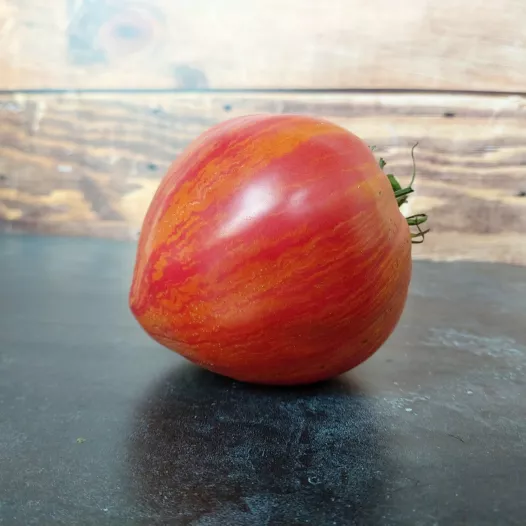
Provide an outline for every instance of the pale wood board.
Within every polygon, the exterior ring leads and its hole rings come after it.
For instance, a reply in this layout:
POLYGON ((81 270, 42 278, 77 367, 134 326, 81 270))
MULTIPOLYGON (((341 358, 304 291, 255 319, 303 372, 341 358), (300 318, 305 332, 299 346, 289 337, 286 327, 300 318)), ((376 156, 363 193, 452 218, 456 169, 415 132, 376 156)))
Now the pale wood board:
POLYGON ((516 96, 476 96, 376 94, 289 95, 283 94, 223 95, 214 94, 144 95, 25 95, 19 94, 0 97, 0 223, 4 231, 22 231, 135 239, 140 227, 145 211, 167 167, 190 141, 213 124, 234 116, 253 113, 301 113, 324 117, 344 126, 378 148, 378 154, 388 161, 387 169, 407 181, 411 170, 410 148, 418 140, 416 194, 405 213, 428 211, 432 230, 424 245, 415 246, 415 257, 431 257, 437 259, 475 259, 526 264, 526 99, 516 96))
POLYGON ((0 90, 55 89, 270 89, 379 89, 468 90, 479 91, 526 92, 526 2, 522 0, 504 0, 500 3, 480 0, 363 0, 255 0, 248 2, 237 0, 148 1, 98 0, 0 0, 0 90))

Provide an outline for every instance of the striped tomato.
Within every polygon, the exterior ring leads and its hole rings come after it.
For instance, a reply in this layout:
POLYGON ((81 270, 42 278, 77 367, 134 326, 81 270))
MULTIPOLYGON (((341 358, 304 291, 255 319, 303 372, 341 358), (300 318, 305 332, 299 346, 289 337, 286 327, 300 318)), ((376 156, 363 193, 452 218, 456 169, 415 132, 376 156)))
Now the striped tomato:
POLYGON ((303 116, 277 115, 258 115, 232 119, 216 126, 194 141, 169 169, 151 203, 141 230, 129 307, 144 330, 159 343, 212 371, 240 380, 268 384, 300 384, 327 379, 351 369, 370 357, 392 333, 403 311, 411 275, 411 234, 407 220, 401 214, 398 206, 412 188, 402 189, 382 171, 369 147, 352 133, 327 121, 303 116))

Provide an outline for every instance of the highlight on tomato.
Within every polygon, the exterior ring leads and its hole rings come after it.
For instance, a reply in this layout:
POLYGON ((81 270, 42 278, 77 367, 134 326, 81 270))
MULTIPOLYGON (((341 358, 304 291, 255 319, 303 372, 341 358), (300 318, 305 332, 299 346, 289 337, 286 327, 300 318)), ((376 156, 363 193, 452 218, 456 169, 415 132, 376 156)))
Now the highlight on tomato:
POLYGON ((399 209, 413 190, 414 173, 410 185, 403 188, 393 175, 384 173, 385 160, 376 161, 371 148, 355 134, 327 120, 298 115, 254 115, 235 118, 214 126, 191 143, 169 168, 148 209, 140 235, 129 300, 131 311, 141 326, 153 339, 206 369, 242 381, 265 384, 286 385, 311 383, 334 377, 355 367, 374 354, 394 331, 404 308, 411 276, 411 245, 424 239, 426 214, 405 218, 399 209))

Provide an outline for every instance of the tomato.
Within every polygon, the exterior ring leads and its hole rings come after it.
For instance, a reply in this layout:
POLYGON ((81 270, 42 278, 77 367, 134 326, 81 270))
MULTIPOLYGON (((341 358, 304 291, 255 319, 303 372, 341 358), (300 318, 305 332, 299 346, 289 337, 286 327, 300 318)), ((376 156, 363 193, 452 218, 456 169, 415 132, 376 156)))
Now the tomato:
POLYGON ((367 145, 359 138, 343 128, 325 120, 293 115, 257 115, 232 119, 214 127, 195 140, 171 166, 158 188, 146 215, 140 236, 129 304, 138 322, 153 339, 204 368, 238 380, 266 384, 299 384, 320 381, 348 371, 367 359, 384 343, 397 325, 406 301, 411 274, 411 236, 407 220, 401 214, 390 182, 367 145))

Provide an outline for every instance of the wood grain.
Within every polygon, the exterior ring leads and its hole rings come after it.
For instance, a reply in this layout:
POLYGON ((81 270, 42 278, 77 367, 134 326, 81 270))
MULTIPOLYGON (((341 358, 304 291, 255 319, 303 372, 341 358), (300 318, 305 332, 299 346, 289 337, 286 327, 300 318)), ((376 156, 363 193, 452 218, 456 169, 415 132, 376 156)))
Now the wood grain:
POLYGON ((419 140, 416 156, 418 175, 415 195, 405 213, 428 211, 433 232, 422 246, 415 247, 415 256, 442 259, 476 259, 526 263, 526 99, 516 96, 471 96, 374 94, 292 95, 279 94, 227 95, 210 94, 150 95, 19 95, 0 97, 0 220, 3 230, 8 230, 123 238, 135 238, 140 228, 145 211, 162 176, 170 163, 192 139, 212 125, 232 116, 264 112, 311 114, 327 118, 353 131, 378 149, 378 155, 388 160, 387 168, 407 182, 411 169, 410 147, 419 140))
POLYGON ((315 0, 254 0, 246 3, 239 0, 177 2, 165 0, 56 0, 0 0, 0 89, 181 89, 330 89, 365 88, 526 92, 526 40, 523 27, 526 16, 526 3, 522 0, 505 0, 501 3, 478 0, 330 0, 326 3, 315 0))

